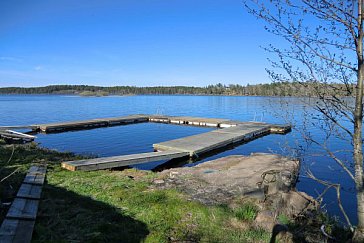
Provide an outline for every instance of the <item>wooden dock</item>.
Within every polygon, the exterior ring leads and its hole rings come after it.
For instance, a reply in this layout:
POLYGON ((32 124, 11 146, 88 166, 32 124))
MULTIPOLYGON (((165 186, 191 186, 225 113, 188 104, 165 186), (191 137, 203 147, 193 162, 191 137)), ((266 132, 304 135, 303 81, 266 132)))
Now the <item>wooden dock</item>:
POLYGON ((152 122, 168 123, 184 125, 200 126, 215 127, 228 127, 236 125, 235 122, 233 122, 227 119, 207 118, 192 117, 186 116, 164 116, 152 115, 150 116, 149 117, 149 121, 152 122))
POLYGON ((291 125, 277 125, 260 122, 244 122, 225 119, 213 118, 205 118, 185 116, 176 116, 154 115, 137 114, 127 116, 96 119, 45 124, 38 124, 27 126, 35 131, 47 133, 58 132, 65 132, 71 130, 91 129, 101 127, 132 124, 144 122, 149 122, 206 127, 214 127, 218 129, 209 132, 187 137, 159 143, 153 145, 155 152, 127 155, 76 161, 67 161, 62 163, 62 167, 71 171, 82 170, 95 170, 106 169, 156 161, 173 159, 188 156, 192 157, 197 156, 217 150, 233 144, 255 139, 261 136, 273 133, 285 133, 291 130, 291 125))
MULTIPOLYGON (((67 161, 62 163, 62 167, 71 171, 82 170, 87 171, 105 169, 132 165, 155 161, 165 160, 169 160, 188 156, 193 157, 201 155, 234 144, 252 140, 271 133, 286 133, 292 128, 288 125, 278 125, 254 122, 245 122, 233 121, 225 119, 186 117, 178 117, 154 115, 149 116, 143 115, 137 115, 137 118, 146 119, 151 122, 165 123, 185 125, 213 127, 220 128, 213 131, 160 143, 153 145, 155 152, 127 155, 93 159, 74 161, 67 161)), ((45 132, 51 126, 44 126, 45 132)), ((115 118, 116 121, 122 118, 115 118)), ((131 119, 127 120, 132 123, 131 119)), ((55 125, 50 128, 54 129, 55 125)), ((103 121, 104 119, 99 119, 103 121)))
MULTIPOLYGON (((86 120, 76 121, 72 121, 60 122, 44 124, 38 124, 23 126, 0 126, 0 131, 4 131, 8 129, 30 129, 36 132, 50 133, 57 132, 64 132, 72 130, 76 130, 91 129, 102 127, 120 125, 125 125, 146 122, 165 123, 181 125, 198 126, 210 127, 223 128, 227 128, 239 125, 240 124, 244 124, 244 122, 225 119, 213 118, 206 118, 183 116, 176 116, 154 115, 136 114, 138 115, 132 115, 120 117, 103 118, 86 120)), ((281 126, 278 126, 279 131, 281 126)))
POLYGON ((244 141, 248 141, 270 133, 271 125, 262 123, 247 123, 245 124, 241 124, 233 127, 227 128, 219 129, 209 132, 191 136, 155 144, 153 146, 156 151, 165 151, 172 150, 179 151, 188 152, 191 157, 197 156, 232 144, 237 143, 244 141))
POLYGON ((149 122, 149 116, 139 115, 130 115, 132 116, 119 117, 96 119, 78 121, 64 122, 45 124, 40 124, 32 125, 33 130, 40 131, 45 133, 60 132, 72 130, 78 130, 103 127, 109 126, 120 125, 132 124, 142 122, 149 122))
POLYGON ((153 115, 145 115, 141 114, 139 115, 134 115, 119 117, 105 118, 86 120, 79 121, 61 122, 46 124, 35 124, 27 127, 32 129, 34 131, 39 131, 45 133, 59 132, 63 132, 71 130, 77 130, 90 129, 109 126, 122 125, 132 124, 136 123, 145 122, 166 123, 182 125, 214 127, 224 128, 228 127, 235 126, 242 122, 236 121, 232 121, 227 119, 209 118, 204 118, 184 116, 175 116, 153 115))
POLYGON ((98 170, 133 165, 150 162, 163 160, 167 160, 189 156, 188 152, 168 150, 169 151, 154 152, 135 154, 119 156, 91 159, 73 161, 63 162, 61 166, 66 169, 73 171, 79 170, 86 171, 98 170))

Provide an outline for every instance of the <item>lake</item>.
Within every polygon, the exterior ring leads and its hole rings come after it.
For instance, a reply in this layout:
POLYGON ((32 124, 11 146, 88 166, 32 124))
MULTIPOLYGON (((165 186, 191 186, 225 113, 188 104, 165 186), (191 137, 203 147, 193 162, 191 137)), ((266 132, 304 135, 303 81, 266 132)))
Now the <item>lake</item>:
MULTIPOLYGON (((298 98, 258 97, 212 96, 170 96, 164 95, 88 97, 53 95, 1 95, 0 100, 0 126, 23 125, 122 116, 133 114, 161 114, 173 116, 186 116, 220 118, 244 121, 261 121, 271 123, 284 123, 291 122, 299 127, 305 125, 312 135, 321 140, 324 135, 323 130, 317 121, 304 119, 304 112, 315 114, 314 110, 302 104, 298 98)), ((111 156, 153 151, 152 144, 186 136, 202 133, 213 129, 208 128, 149 123, 142 123, 125 126, 118 126, 54 134, 38 134, 36 140, 41 146, 62 151, 68 151, 76 153, 97 156, 111 156)), ((183 161, 177 166, 192 166, 199 163, 229 155, 241 154, 246 155, 256 152, 271 152, 291 156, 297 153, 302 157, 302 163, 300 176, 297 188, 315 197, 322 191, 324 187, 306 176, 305 171, 308 167, 319 179, 330 180, 341 184, 342 188, 341 192, 343 204, 354 224, 356 223, 356 202, 354 184, 341 168, 337 166, 333 160, 323 155, 320 147, 314 144, 307 144, 298 130, 294 129, 291 133, 284 135, 269 135, 211 156, 207 158, 202 158, 198 161, 183 161), (291 148, 301 148, 298 151, 291 148)), ((343 218, 336 204, 335 190, 329 190, 323 201, 323 208, 331 214, 343 218)), ((339 139, 331 138, 328 142, 331 150, 341 150, 350 149, 350 145, 339 139)), ((165 161, 161 161, 135 166, 140 169, 160 169, 165 161)), ((350 158, 350 154, 344 152, 337 154, 341 158, 350 158)))

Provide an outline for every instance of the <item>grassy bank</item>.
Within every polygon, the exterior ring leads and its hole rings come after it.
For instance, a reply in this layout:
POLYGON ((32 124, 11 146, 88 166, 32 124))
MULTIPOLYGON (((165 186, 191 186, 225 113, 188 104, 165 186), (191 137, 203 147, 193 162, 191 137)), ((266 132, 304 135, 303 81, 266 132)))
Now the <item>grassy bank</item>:
MULTIPOLYGON (((14 151, 12 146, 1 144, 0 149, 0 158, 2 165, 0 175, 2 179, 17 169, 15 174, 1 183, 1 189, 2 200, 10 200, 15 194, 27 170, 32 163, 48 163, 47 180, 43 190, 43 197, 39 210, 33 237, 34 242, 64 241, 87 242, 159 242, 182 241, 221 242, 268 242, 270 233, 255 227, 251 224, 257 209, 252 205, 243 203, 235 209, 231 209, 225 205, 209 207, 189 200, 186 196, 175 190, 156 190, 151 187, 153 179, 157 176, 155 173, 130 169, 119 171, 73 172, 62 170, 59 165, 62 160, 68 160, 77 157, 69 153, 59 153, 51 150, 41 149, 34 145, 16 145, 14 151)), ((2 208, 2 217, 6 211, 2 208)))

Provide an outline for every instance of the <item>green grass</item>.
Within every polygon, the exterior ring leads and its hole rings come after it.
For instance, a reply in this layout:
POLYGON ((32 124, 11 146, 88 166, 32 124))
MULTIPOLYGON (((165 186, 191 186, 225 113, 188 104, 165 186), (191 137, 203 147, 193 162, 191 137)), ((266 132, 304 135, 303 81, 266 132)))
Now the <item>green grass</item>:
MULTIPOLYGON (((256 209, 251 205, 243 205, 234 209, 230 209, 226 206, 207 206, 188 200, 186 196, 175 190, 157 190, 151 187, 152 180, 158 175, 152 172, 144 172, 132 169, 120 171, 72 172, 61 169, 59 164, 63 160, 75 159, 72 154, 40 149, 33 145, 22 146, 18 145, 16 149, 12 161, 3 167, 10 171, 19 167, 19 173, 8 181, 15 190, 20 184, 22 177, 32 162, 48 162, 47 180, 43 190, 43 199, 40 205, 33 238, 33 242, 159 242, 182 241, 207 242, 268 242, 270 233, 250 226, 250 222, 256 217, 256 209), (247 222, 248 227, 239 227, 239 223, 247 222)), ((11 147, 0 146, 0 161, 6 161, 11 152, 11 147)), ((7 187, 3 183, 2 188, 7 187)))
POLYGON ((289 218, 289 216, 288 218, 285 214, 281 214, 279 215, 278 216, 278 220, 280 223, 288 226, 292 224, 292 222, 289 218))
POLYGON ((254 204, 250 203, 244 203, 244 204, 234 210, 235 215, 238 219, 246 221, 252 221, 256 218, 258 211, 257 207, 254 204))
MULTIPOLYGON (((236 217, 236 212, 232 211, 227 213, 225 209, 218 207, 208 207, 195 202, 188 201, 185 196, 174 190, 152 190, 149 185, 155 175, 151 172, 146 172, 137 179, 131 179, 127 176, 142 173, 135 170, 128 170, 121 172, 100 171, 96 172, 70 172, 56 168, 48 172, 48 184, 45 190, 48 193, 54 191, 64 190, 70 194, 66 198, 71 198, 73 202, 81 200, 92 200, 103 204, 102 208, 113 208, 119 216, 124 218, 131 225, 125 226, 128 233, 123 236, 124 241, 135 242, 139 241, 154 242, 167 242, 175 240, 184 241, 221 242, 250 242, 265 241, 269 238, 269 234, 260 230, 249 229, 249 233, 237 229, 231 228, 229 224, 231 218, 236 217)), ((104 227, 90 227, 79 229, 80 222, 73 223, 73 214, 65 210, 61 217, 72 221, 67 224, 75 224, 75 228, 82 232, 78 237, 82 235, 89 238, 82 237, 75 240, 99 241, 101 236, 106 237, 108 241, 115 241, 120 240, 120 230, 113 233, 108 231, 105 225, 103 216, 98 215, 96 225, 100 224, 104 227)), ((40 220, 38 226, 43 225, 48 230, 40 230, 44 233, 37 233, 47 239, 58 232, 57 228, 49 230, 46 226, 51 219, 46 220, 40 220)), ((47 202, 40 206, 46 215, 54 215, 56 208, 47 202)), ((74 210, 80 210, 85 208, 78 202, 74 210)), ((56 200, 57 195, 52 195, 49 200, 56 200)), ((86 211, 85 216, 96 214, 86 211)))

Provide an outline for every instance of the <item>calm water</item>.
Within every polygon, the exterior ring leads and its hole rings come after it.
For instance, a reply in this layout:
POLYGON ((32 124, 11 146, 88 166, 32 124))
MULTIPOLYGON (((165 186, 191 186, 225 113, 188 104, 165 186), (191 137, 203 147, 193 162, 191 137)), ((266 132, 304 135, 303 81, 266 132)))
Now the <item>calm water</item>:
MULTIPOLYGON (((288 121, 298 125, 298 127, 304 123, 303 114, 308 108, 304 106, 295 98, 243 97, 203 96, 136 96, 114 97, 90 97, 31 95, 27 96, 15 95, 0 96, 0 126, 11 125, 21 125, 120 116, 135 114, 162 114, 180 116, 188 116, 222 118, 245 121, 261 121, 273 123, 284 123, 288 121)), ((46 135, 38 133, 36 141, 42 146, 58 150, 98 156, 110 156, 154 151, 151 144, 213 130, 208 128, 148 123, 143 123, 126 126, 120 126, 46 135)), ((229 155, 238 154, 248 155, 254 152, 272 152, 287 155, 292 155, 292 148, 302 147, 307 149, 301 153, 303 160, 299 182, 297 186, 299 190, 304 191, 315 197, 322 191, 323 187, 305 176, 304 170, 308 165, 317 177, 337 182, 342 185, 342 198, 344 206, 347 210, 350 218, 356 223, 355 211, 356 207, 355 196, 352 183, 347 175, 331 160, 320 154, 320 149, 312 144, 307 147, 299 132, 295 130, 288 135, 270 135, 212 156, 208 158, 203 158, 199 161, 185 161, 182 166, 191 166, 209 160, 229 155)), ((325 209, 331 214, 341 217, 336 202, 335 192, 333 190, 328 193, 323 202, 325 209)), ((310 121, 308 125, 311 135, 319 138, 324 135, 315 121, 310 121)), ((350 146, 338 139, 332 139, 328 142, 331 149, 346 149, 350 146)), ((152 169, 166 161, 162 161, 137 166, 141 169, 152 169)), ((343 153, 338 155, 343 158, 348 155, 343 153)))

